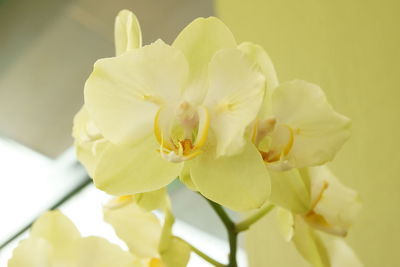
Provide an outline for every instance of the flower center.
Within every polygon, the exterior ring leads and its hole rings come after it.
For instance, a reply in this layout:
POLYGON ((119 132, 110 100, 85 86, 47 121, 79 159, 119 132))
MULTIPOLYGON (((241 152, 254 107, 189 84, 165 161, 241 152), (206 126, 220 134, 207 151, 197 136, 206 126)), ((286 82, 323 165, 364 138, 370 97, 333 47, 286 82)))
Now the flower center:
POLYGON ((207 139, 210 124, 208 112, 206 108, 202 107, 195 109, 187 102, 183 102, 175 112, 174 117, 172 117, 168 114, 162 117, 161 113, 166 111, 161 108, 156 115, 154 123, 154 133, 157 140, 160 145, 159 151, 162 157, 168 161, 177 163, 191 159, 203 152, 201 149, 203 147, 207 139))
POLYGON ((256 146, 260 153, 265 163, 271 163, 279 161, 287 155, 288 155, 293 146, 294 141, 294 137, 295 131, 289 126, 285 124, 277 124, 277 120, 275 118, 271 118, 266 120, 261 121, 257 121, 253 129, 252 140, 256 146))

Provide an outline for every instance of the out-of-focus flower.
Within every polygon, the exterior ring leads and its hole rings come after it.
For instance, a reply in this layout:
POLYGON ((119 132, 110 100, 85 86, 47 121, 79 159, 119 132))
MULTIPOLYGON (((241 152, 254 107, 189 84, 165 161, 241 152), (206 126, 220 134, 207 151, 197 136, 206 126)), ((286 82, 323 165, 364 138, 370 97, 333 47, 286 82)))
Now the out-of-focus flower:
POLYGON ((119 197, 112 200, 104 207, 104 216, 105 220, 112 225, 116 233, 127 245, 131 253, 138 257, 143 266, 154 267, 184 267, 188 263, 191 251, 191 247, 180 239, 173 236, 171 232, 172 225, 165 217, 164 230, 161 225, 159 219, 152 213, 152 209, 162 208, 169 213, 169 201, 163 189, 155 192, 145 193, 139 195, 119 197))
POLYGON ((265 77, 253 59, 237 47, 234 37, 227 27, 216 18, 197 18, 182 31, 171 47, 160 40, 141 48, 140 28, 135 17, 125 12, 118 16, 116 22, 116 37, 117 57, 98 60, 85 86, 85 106, 75 117, 74 135, 79 158, 87 168, 97 187, 113 195, 126 195, 156 190, 168 184, 185 170, 194 188, 211 200, 236 210, 245 210, 262 206, 269 194, 269 178, 256 148, 245 140, 245 130, 255 118, 261 105, 265 87, 265 77))
POLYGON ((83 238, 72 222, 59 211, 51 211, 44 214, 33 224, 29 238, 23 240, 13 252, 13 256, 8 263, 8 267, 54 267, 58 266, 79 267, 130 267, 135 266, 139 267, 134 257, 128 252, 124 251, 117 246, 100 237, 87 237, 83 238))
POLYGON ((314 266, 341 266, 345 267, 362 266, 356 256, 340 237, 345 237, 349 228, 353 224, 360 209, 361 205, 357 192, 343 185, 331 172, 326 166, 308 168, 297 171, 297 176, 293 176, 294 170, 286 172, 287 181, 283 181, 281 185, 286 183, 287 186, 280 187, 282 191, 286 190, 285 194, 282 198, 272 194, 271 199, 281 206, 278 210, 278 219, 284 236, 287 241, 292 240, 301 254, 314 266), (305 204, 300 207, 296 201, 287 201, 288 197, 295 200, 302 199, 305 204), (323 231, 328 234, 322 241, 319 235, 315 230, 323 231), (339 236, 335 238, 332 236, 339 236))

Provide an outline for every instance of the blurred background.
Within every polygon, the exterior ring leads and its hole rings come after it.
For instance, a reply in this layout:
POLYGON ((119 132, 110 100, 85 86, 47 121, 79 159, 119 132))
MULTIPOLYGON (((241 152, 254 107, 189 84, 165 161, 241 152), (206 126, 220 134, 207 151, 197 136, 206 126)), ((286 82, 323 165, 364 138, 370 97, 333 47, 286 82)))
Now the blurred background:
MULTIPOLYGON (((61 207, 77 224, 84 234, 104 233, 112 237, 112 231, 106 225, 96 228, 90 223, 101 220, 101 208, 99 203, 108 197, 88 185, 86 173, 75 160, 71 137, 72 119, 83 103, 83 85, 97 59, 114 55, 113 26, 115 16, 121 8, 133 10, 140 20, 145 44, 160 38, 170 43, 184 26, 198 16, 217 15, 230 27, 239 41, 250 41, 264 46, 274 63, 281 81, 302 79, 319 84, 326 92, 335 109, 353 119, 353 136, 330 166, 343 182, 359 191, 365 207, 347 240, 367 267, 383 266, 392 267, 400 266, 400 261, 396 255, 400 238, 400 192, 399 161, 400 141, 399 77, 400 69, 400 3, 394 0, 339 0, 335 1, 257 0, 244 1, 236 0, 67 0, 60 1, 44 0, 0 0, 0 157, 1 161, 0 188, 0 244, 6 245, 0 251, 0 266, 4 265, 17 241, 14 237, 25 229, 33 219, 45 210, 64 202, 61 207)), ((276 230, 272 214, 251 229, 246 240, 250 266, 307 266, 291 245, 282 242, 276 230)), ((177 184, 171 188, 176 213, 183 224, 182 228, 191 233, 207 233, 206 244, 216 244, 217 257, 225 253, 222 241, 225 237, 224 230, 204 202, 177 184)))

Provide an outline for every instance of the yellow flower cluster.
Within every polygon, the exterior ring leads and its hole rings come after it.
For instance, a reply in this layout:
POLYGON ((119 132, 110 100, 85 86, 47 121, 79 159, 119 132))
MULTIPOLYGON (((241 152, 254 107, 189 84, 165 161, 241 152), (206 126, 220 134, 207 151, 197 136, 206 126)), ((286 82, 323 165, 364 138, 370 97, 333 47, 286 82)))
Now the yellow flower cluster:
MULTIPOLYGON (((360 207, 357 193, 341 184, 324 164, 331 161, 349 136, 349 119, 333 110, 321 88, 314 84, 299 80, 279 83, 272 61, 262 47, 248 42, 238 44, 229 29, 217 18, 198 18, 185 27, 170 46, 161 40, 143 46, 139 23, 133 13, 123 9, 116 18, 115 29, 116 56, 98 60, 84 87, 85 104, 75 117, 73 132, 77 154, 98 188, 118 197, 105 207, 105 220, 113 225, 119 237, 126 242, 130 252, 118 251, 101 239, 95 249, 111 248, 121 260, 121 264, 111 266, 126 266, 122 259, 146 266, 186 266, 191 251, 188 245, 169 234, 167 219, 163 229, 151 210, 158 208, 169 209, 168 201, 160 200, 160 192, 177 177, 192 190, 221 205, 237 211, 254 210, 271 203, 278 207, 277 214, 285 238, 294 243, 300 253, 314 266, 361 266, 356 256, 340 237, 345 236, 360 207), (337 237, 319 236, 321 231, 337 237)), ((19 259, 28 243, 39 242, 54 260, 67 255, 78 262, 75 266, 101 266, 97 265, 80 265, 84 251, 66 251, 59 249, 59 242, 64 242, 63 235, 51 240, 33 230, 31 238, 22 242, 9 266, 21 266, 19 259)), ((58 220, 73 228, 60 213, 49 213, 43 218, 53 218, 50 227, 59 227, 58 220)), ((74 242, 82 243, 89 242, 75 234, 74 242)), ((36 229, 43 224, 39 219, 36 229)), ((28 265, 33 266, 54 266, 50 265, 28 265)))

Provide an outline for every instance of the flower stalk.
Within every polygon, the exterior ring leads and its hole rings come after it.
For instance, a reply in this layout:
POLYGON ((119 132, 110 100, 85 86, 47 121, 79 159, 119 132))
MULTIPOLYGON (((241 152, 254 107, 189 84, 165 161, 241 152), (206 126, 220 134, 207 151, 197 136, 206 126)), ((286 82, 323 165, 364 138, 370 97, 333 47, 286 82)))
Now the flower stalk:
POLYGON ((229 261, 226 267, 238 267, 237 260, 237 240, 238 234, 249 229, 251 225, 252 225, 258 221, 270 212, 274 207, 274 205, 270 204, 263 207, 258 211, 242 221, 236 224, 232 220, 226 212, 222 206, 206 198, 205 198, 212 208, 216 213, 221 220, 227 230, 230 250, 229 255, 229 261))
POLYGON ((275 207, 273 204, 270 204, 263 207, 258 211, 242 221, 236 224, 236 232, 241 233, 239 232, 245 231, 249 229, 251 225, 258 221, 266 215, 275 207))
POLYGON ((228 235, 230 252, 229 255, 229 261, 227 267, 237 267, 237 261, 236 257, 237 251, 237 239, 238 231, 237 233, 235 224, 228 215, 221 205, 218 204, 206 198, 207 201, 216 213, 221 220, 225 227, 227 231, 228 235))
POLYGON ((185 240, 184 240, 181 238, 176 236, 174 237, 184 242, 189 246, 190 246, 191 250, 200 257, 204 260, 216 267, 224 267, 225 265, 212 258, 185 240))

